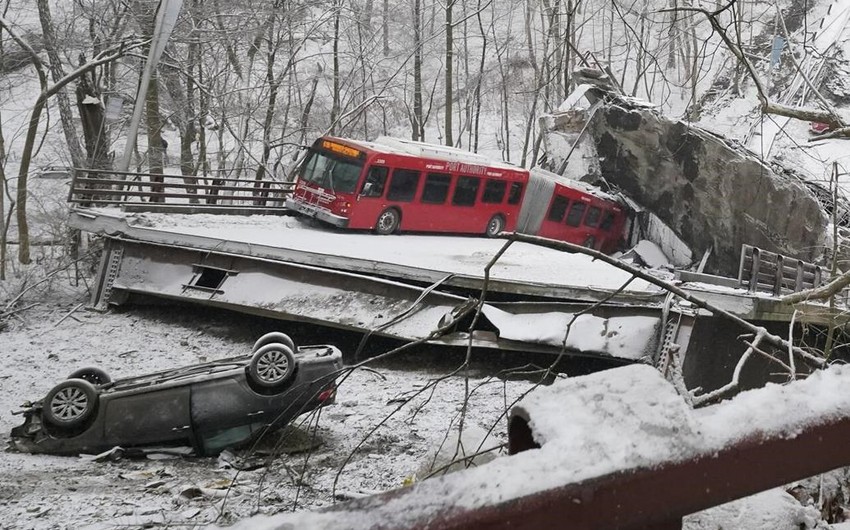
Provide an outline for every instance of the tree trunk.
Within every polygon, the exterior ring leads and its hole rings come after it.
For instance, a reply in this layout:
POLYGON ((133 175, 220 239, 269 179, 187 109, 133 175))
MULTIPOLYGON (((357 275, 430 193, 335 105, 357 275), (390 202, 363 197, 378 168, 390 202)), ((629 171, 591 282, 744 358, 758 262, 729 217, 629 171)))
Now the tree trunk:
MULTIPOLYGON (((158 75, 155 71, 151 78, 145 104, 148 147, 148 165, 151 175, 151 182, 162 183, 164 166, 163 162, 164 146, 161 134, 162 122, 159 110, 159 88, 158 75)), ((165 189, 161 186, 151 185, 151 191, 155 193, 162 193, 165 189)), ((163 196, 152 195, 150 202, 164 202, 163 196)))
POLYGON ((6 222, 5 213, 5 198, 7 187, 7 181, 5 171, 6 160, 5 151, 5 142, 2 129, 2 115, 0 115, 0 281, 4 281, 6 277, 7 233, 8 226, 6 222))
POLYGON ((342 4, 342 0, 336 0, 334 3, 334 26, 333 49, 333 90, 332 99, 333 97, 330 119, 330 126, 329 131, 332 135, 335 134, 336 123, 340 110, 340 83, 339 60, 339 47, 340 25, 340 20, 342 4))
POLYGON ((423 108, 422 101, 422 49, 421 26, 422 15, 421 12, 421 0, 414 0, 413 18, 414 40, 414 95, 413 112, 412 135, 412 140, 424 140, 423 108))
POLYGON ((481 0, 478 0, 477 7, 477 19, 482 41, 482 46, 478 72, 475 87, 473 99, 474 118, 473 133, 473 139, 471 148, 473 152, 478 152, 479 140, 479 128, 481 109, 481 88, 484 77, 488 41, 482 19, 481 10, 482 12, 481 0))
MULTIPOLYGON (((30 255, 29 233, 27 215, 28 175, 40 117, 47 101, 46 92, 42 92, 37 99, 32 109, 19 167, 16 196, 16 216, 19 246, 18 253, 18 261, 23 264, 29 264, 31 260, 30 255)), ((44 79, 44 85, 46 85, 46 77, 42 73, 39 77, 44 79)))
POLYGON ((448 146, 453 146, 453 61, 453 30, 452 9, 455 0, 449 0, 446 5, 445 12, 445 23, 446 41, 445 58, 445 144, 448 146))
POLYGON ((274 68, 277 48, 274 44, 272 37, 273 31, 273 26, 270 26, 268 32, 269 36, 267 43, 269 48, 266 63, 266 82, 270 89, 269 99, 263 123, 262 134, 262 149, 261 160, 255 175, 256 187, 261 187, 260 183, 265 177, 270 158, 271 148, 271 132, 273 120, 276 110, 276 102, 281 79, 275 79, 274 68))
MULTIPOLYGON (((37 6, 44 44, 49 60, 48 66, 54 83, 65 77, 58 51, 58 45, 47 0, 37 0, 37 6)), ((79 168, 85 166, 85 162, 75 126, 69 98, 64 89, 59 91, 56 95, 60 113, 60 119, 63 131, 68 147, 72 165, 79 168)))
MULTIPOLYGON (((109 132, 106 128, 106 119, 103 106, 99 104, 84 103, 86 96, 100 97, 100 93, 96 87, 93 74, 91 79, 86 74, 78 79, 75 90, 75 98, 81 121, 86 152, 87 165, 74 167, 86 167, 96 169, 110 169, 111 167, 108 151, 111 144, 109 132)), ((79 64, 85 63, 82 56, 79 64)))
POLYGON ((383 0, 382 27, 382 34, 383 54, 385 57, 389 55, 390 51, 389 46, 389 32, 388 28, 389 8, 389 0, 383 0))

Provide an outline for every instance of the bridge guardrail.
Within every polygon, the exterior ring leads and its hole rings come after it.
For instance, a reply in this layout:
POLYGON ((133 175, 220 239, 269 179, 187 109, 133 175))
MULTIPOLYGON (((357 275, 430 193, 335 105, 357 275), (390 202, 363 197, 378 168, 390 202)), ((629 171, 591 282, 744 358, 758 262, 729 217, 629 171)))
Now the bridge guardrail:
POLYGON ((146 210, 163 210, 167 208, 175 210, 211 211, 262 210, 269 213, 282 213, 286 211, 284 201, 294 188, 294 183, 267 179, 236 178, 222 174, 202 176, 189 176, 169 174, 158 174, 85 169, 74 169, 67 202, 80 207, 105 206, 121 206, 129 209, 146 210))

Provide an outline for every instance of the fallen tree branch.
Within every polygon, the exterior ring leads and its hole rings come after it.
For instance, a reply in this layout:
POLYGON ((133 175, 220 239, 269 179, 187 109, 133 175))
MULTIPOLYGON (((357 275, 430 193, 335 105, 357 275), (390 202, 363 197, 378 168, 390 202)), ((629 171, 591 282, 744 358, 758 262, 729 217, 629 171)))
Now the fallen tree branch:
POLYGON ((4 320, 11 316, 17 316, 15 314, 28 310, 41 304, 37 302, 32 304, 19 308, 8 310, 0 314, 0 321, 4 320))
POLYGON ((839 292, 850 284, 850 270, 824 285, 814 288, 789 294, 781 298, 780 301, 785 304, 793 304, 805 301, 816 300, 823 300, 831 297, 839 292))
MULTIPOLYGON (((741 372, 745 363, 754 352, 755 348, 751 345, 744 353, 738 361, 734 370, 732 380, 722 387, 698 396, 693 396, 693 402, 695 407, 723 396, 728 392, 737 388, 739 383, 741 372)), ((757 334, 752 344, 758 344, 761 339, 765 337, 766 331, 757 334)))
POLYGON ((58 321, 54 324, 54 328, 58 326, 65 320, 68 318, 81 307, 83 306, 85 302, 81 302, 73 308, 58 321))
MULTIPOLYGON (((728 34, 718 18, 723 12, 733 7, 737 0, 730 0, 725 6, 712 12, 702 8, 692 7, 679 7, 659 10, 659 12, 685 12, 698 13, 704 15, 714 31, 720 38, 726 47, 744 67, 755 86, 761 109, 763 113, 772 114, 795 119, 825 123, 836 129, 829 137, 850 137, 850 129, 844 121, 842 117, 831 109, 825 110, 789 106, 770 101, 767 89, 757 74, 756 68, 738 44, 734 42, 728 34)), ((811 87, 810 82, 801 69, 795 62, 798 72, 811 87)))

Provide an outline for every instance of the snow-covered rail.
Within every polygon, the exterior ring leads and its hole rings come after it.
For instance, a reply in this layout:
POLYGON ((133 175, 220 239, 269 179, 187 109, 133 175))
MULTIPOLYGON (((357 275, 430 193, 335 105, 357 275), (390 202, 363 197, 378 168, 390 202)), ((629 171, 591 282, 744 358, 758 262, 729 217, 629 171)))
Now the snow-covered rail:
POLYGON ((287 213, 283 203, 294 187, 292 183, 266 179, 240 178, 233 176, 228 171, 206 176, 186 176, 182 175, 74 169, 68 197, 68 203, 78 206, 121 206, 130 211, 179 211, 185 213, 200 213, 273 214, 287 213))
POLYGON ((512 456, 499 458, 478 467, 418 483, 411 487, 334 506, 325 510, 246 520, 233 528, 303 528, 340 530, 369 528, 512 529, 568 528, 575 529, 681 529, 684 516, 774 487, 850 464, 846 441, 850 435, 850 398, 841 390, 850 384, 850 369, 836 365, 803 381, 746 392, 727 402, 697 410, 689 409, 673 388, 651 367, 635 365, 565 380, 532 393, 512 410, 509 428, 512 456))

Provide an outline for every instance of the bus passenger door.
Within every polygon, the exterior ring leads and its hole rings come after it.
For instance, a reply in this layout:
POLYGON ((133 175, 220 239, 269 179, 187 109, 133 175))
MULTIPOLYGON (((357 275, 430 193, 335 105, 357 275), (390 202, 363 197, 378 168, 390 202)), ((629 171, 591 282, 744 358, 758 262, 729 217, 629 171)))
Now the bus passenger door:
POLYGON ((349 227, 357 229, 370 228, 374 226, 375 221, 385 205, 384 195, 389 171, 387 167, 373 165, 369 167, 357 193, 356 201, 352 208, 349 227))

